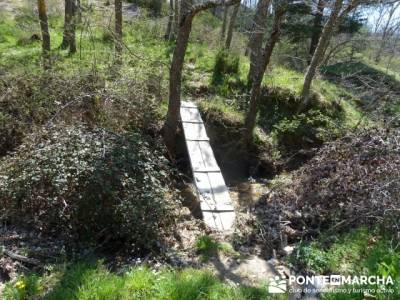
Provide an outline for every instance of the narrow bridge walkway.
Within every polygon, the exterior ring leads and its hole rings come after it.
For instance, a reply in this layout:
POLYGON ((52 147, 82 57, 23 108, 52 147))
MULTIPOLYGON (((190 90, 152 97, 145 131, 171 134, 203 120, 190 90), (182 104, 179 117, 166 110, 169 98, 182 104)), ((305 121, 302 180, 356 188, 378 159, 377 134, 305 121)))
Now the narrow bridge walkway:
POLYGON ((209 226, 220 231, 229 231, 232 227, 235 217, 233 205, 230 196, 220 169, 214 156, 204 125, 197 107, 193 102, 182 102, 180 110, 181 119, 185 137, 186 144, 190 159, 194 180, 196 186, 204 221, 209 226))

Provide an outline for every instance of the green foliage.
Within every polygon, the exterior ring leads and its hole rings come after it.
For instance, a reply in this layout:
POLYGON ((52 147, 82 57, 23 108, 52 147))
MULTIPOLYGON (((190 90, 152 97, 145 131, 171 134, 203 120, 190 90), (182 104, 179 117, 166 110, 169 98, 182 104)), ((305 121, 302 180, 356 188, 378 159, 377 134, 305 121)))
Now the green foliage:
POLYGON ((340 133, 340 126, 338 126, 342 119, 342 107, 339 105, 334 105, 326 100, 318 94, 314 94, 309 109, 299 115, 298 111, 302 100, 291 90, 279 88, 270 88, 264 90, 260 106, 260 111, 258 120, 258 124, 268 131, 272 133, 272 136, 282 150, 292 150, 308 148, 320 145, 325 141, 337 137, 340 133))
POLYGON ((127 136, 117 136, 99 129, 91 129, 81 126, 55 127, 43 129, 39 137, 33 137, 20 146, 15 154, 4 157, 0 165, 0 189, 1 217, 10 219, 39 228, 46 232, 61 232, 68 238, 77 238, 95 241, 102 238, 107 237, 127 243, 137 250, 154 248, 157 240, 161 238, 162 233, 168 231, 173 225, 175 202, 166 196, 171 178, 168 166, 159 149, 145 141, 138 133, 127 136))
POLYGON ((280 147, 287 150, 306 149, 320 145, 325 141, 332 140, 340 134, 340 131, 335 122, 329 117, 317 110, 310 110, 310 111, 296 115, 291 118, 285 118, 273 126, 272 135, 280 147))
POLYGON ((165 268, 157 271, 144 267, 133 268, 119 276, 108 271, 101 262, 96 265, 85 263, 78 263, 41 277, 39 283, 39 289, 27 289, 27 282, 30 277, 21 277, 18 281, 23 285, 7 284, 4 295, 4 300, 22 300, 19 294, 31 297, 42 298, 49 300, 69 300, 110 299, 131 300, 138 299, 161 300, 167 299, 176 300, 186 299, 191 300, 206 300, 210 299, 227 300, 256 300, 269 299, 265 288, 256 288, 241 286, 232 286, 222 282, 209 271, 190 269, 177 270, 165 268))
POLYGON ((205 254, 209 254, 213 253, 217 251, 219 247, 219 243, 213 238, 211 236, 205 235, 200 237, 199 237, 196 243, 197 252, 200 253, 205 254))
POLYGON ((233 248, 231 244, 227 243, 222 243, 216 240, 213 237, 206 235, 202 236, 200 236, 196 242, 196 247, 197 253, 201 254, 204 261, 207 261, 210 257, 215 255, 219 252, 236 257, 239 255, 233 248))
MULTIPOLYGON (((308 272, 313 272, 317 274, 328 274, 380 276, 391 276, 395 282, 394 286, 389 286, 395 290, 395 294, 377 294, 373 296, 378 299, 396 299, 400 294, 400 253, 398 248, 394 247, 391 241, 391 237, 376 230, 372 230, 362 227, 335 237, 328 235, 321 236, 317 241, 301 244, 297 251, 292 254, 290 261, 298 267, 308 272)), ((361 299, 359 294, 355 295, 324 293, 322 299, 361 299)), ((370 288, 376 288, 376 286, 370 286, 370 288)))
POLYGON ((234 54, 227 50, 223 49, 217 53, 215 59, 215 63, 213 71, 212 82, 213 85, 221 85, 228 77, 237 76, 239 73, 239 67, 240 59, 238 55, 234 54))
POLYGON ((19 145, 24 135, 29 132, 33 124, 40 124, 44 122, 55 109, 55 106, 48 94, 49 90, 46 86, 42 85, 47 78, 36 79, 26 76, 16 77, 11 76, 0 78, 0 93, 4 95, 0 104, 0 156, 13 149, 19 145))

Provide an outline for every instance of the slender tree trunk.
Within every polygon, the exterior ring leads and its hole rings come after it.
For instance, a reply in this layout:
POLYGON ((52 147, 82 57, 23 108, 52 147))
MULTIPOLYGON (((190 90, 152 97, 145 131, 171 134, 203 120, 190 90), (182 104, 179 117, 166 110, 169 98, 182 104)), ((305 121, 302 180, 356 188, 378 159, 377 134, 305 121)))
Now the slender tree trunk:
POLYGON ((46 5, 45 0, 37 0, 38 9, 40 25, 41 29, 42 39, 42 50, 43 62, 43 66, 45 70, 51 68, 51 64, 50 53, 51 46, 49 30, 48 25, 48 21, 46 5))
POLYGON ((77 0, 76 4, 76 8, 77 22, 78 23, 80 24, 82 21, 82 11, 81 0, 77 0))
POLYGON ((248 52, 250 56, 250 67, 248 75, 248 87, 251 88, 254 74, 256 69, 258 65, 258 59, 260 58, 262 50, 262 46, 264 35, 266 30, 267 22, 268 8, 271 0, 260 0, 257 5, 257 7, 253 22, 253 28, 248 45, 248 52))
POLYGON ((172 35, 171 39, 175 39, 176 35, 177 36, 179 24, 180 12, 180 8, 179 10, 180 5, 178 4, 180 4, 179 0, 174 0, 174 16, 173 33, 173 37, 172 35))
POLYGON ((166 32, 164 38, 166 40, 170 40, 172 36, 172 28, 174 21, 174 0, 169 0, 169 11, 168 22, 166 32))
POLYGON ((71 54, 76 53, 77 49, 76 44, 76 28, 77 18, 76 20, 77 5, 76 0, 71 0, 72 4, 71 3, 72 15, 70 26, 69 39, 69 53, 71 54))
POLYGON ((65 49, 69 48, 70 53, 75 53, 76 51, 76 39, 75 35, 76 25, 76 18, 75 18, 77 7, 76 0, 65 0, 65 8, 64 27, 63 40, 60 46, 61 49, 65 49))
POLYGON ((243 137, 244 143, 248 148, 253 142, 253 134, 256 123, 258 108, 259 99, 261 92, 261 87, 264 74, 272 56, 273 50, 276 44, 279 39, 281 32, 281 25, 284 18, 285 10, 277 10, 275 14, 273 28, 270 36, 262 54, 262 55, 258 61, 259 63, 255 68, 254 72, 255 72, 252 83, 249 108, 248 112, 246 116, 244 132, 243 137))
POLYGON ((207 9, 222 5, 228 6, 229 5, 235 4, 240 0, 210 0, 194 6, 192 0, 181 0, 180 18, 177 37, 169 74, 170 75, 169 84, 169 99, 167 115, 164 127, 164 140, 170 152, 173 153, 175 149, 176 134, 178 129, 179 115, 181 100, 181 89, 182 71, 187 47, 192 26, 193 19, 197 13, 207 9))
POLYGON ((192 25, 193 17, 190 13, 190 6, 192 5, 192 1, 183 0, 181 4, 181 17, 179 23, 178 33, 170 69, 169 90, 169 101, 166 121, 164 127, 164 140, 168 149, 173 153, 175 150, 175 146, 176 134, 178 127, 181 98, 181 89, 182 71, 192 25))
POLYGON ((312 81, 316 73, 317 68, 322 60, 326 49, 329 43, 331 37, 335 28, 336 22, 339 16, 340 11, 342 7, 343 0, 336 0, 334 3, 331 14, 329 18, 322 31, 320 38, 313 56, 309 67, 307 71, 303 85, 301 96, 303 101, 300 107, 300 111, 307 107, 309 103, 310 97, 310 92, 312 81))
POLYGON ((314 53, 318 43, 323 27, 322 20, 323 22, 323 14, 325 6, 325 0, 318 0, 316 13, 314 18, 313 25, 313 30, 310 44, 308 64, 312 63, 311 62, 311 59, 314 53))
POLYGON ((233 31, 236 21, 239 10, 241 3, 239 2, 234 6, 233 11, 230 20, 227 33, 227 36, 225 44, 225 48, 228 49, 230 48, 233 35, 233 31))
POLYGON ((60 46, 61 49, 67 49, 69 46, 69 35, 68 33, 70 21, 72 16, 71 7, 71 1, 69 0, 65 0, 64 3, 64 25, 63 38, 62 42, 60 46))
POLYGON ((221 30, 221 45, 225 39, 226 31, 227 16, 228 16, 229 7, 225 7, 223 13, 223 20, 221 30))
POLYGON ((115 42, 116 62, 117 64, 121 64, 122 62, 123 40, 123 32, 122 25, 123 27, 122 20, 122 0, 115 0, 115 37, 114 44, 115 42))

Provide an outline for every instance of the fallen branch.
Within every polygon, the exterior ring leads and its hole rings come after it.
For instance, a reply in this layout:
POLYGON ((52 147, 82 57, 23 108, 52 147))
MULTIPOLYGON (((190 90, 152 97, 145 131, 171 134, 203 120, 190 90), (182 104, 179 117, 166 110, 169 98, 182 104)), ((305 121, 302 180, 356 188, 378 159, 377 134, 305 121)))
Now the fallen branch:
POLYGON ((36 266, 40 264, 40 261, 36 259, 26 257, 12 252, 8 250, 4 250, 3 253, 13 259, 19 261, 29 264, 34 265, 36 266))

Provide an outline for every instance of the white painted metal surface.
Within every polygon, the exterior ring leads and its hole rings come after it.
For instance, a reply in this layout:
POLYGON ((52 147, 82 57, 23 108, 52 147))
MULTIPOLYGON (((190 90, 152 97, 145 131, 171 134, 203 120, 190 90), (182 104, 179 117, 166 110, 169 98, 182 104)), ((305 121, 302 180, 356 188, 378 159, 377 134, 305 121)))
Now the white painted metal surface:
POLYGON ((201 117, 196 105, 192 102, 182 102, 180 110, 182 124, 194 179, 195 186, 196 186, 204 221, 207 225, 217 230, 224 231, 230 230, 233 225, 235 217, 234 209, 230 196, 220 169, 215 158, 201 117))

